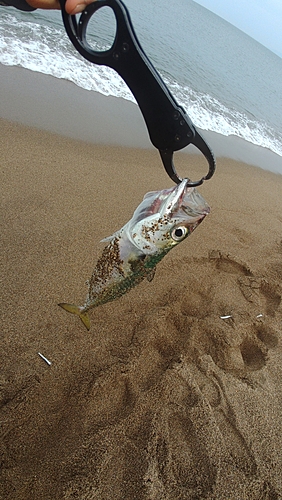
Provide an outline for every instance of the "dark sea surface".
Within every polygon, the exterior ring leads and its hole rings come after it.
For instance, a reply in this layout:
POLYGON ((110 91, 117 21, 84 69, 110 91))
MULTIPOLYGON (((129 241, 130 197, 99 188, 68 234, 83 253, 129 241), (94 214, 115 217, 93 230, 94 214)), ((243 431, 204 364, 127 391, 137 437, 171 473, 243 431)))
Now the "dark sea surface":
MULTIPOLYGON (((131 16, 139 41, 177 100, 186 110, 197 127, 227 135, 236 135, 254 144, 268 149, 282 157, 282 59, 227 22, 191 0, 177 0, 165 3, 161 0, 125 0, 131 16)), ((72 46, 65 32, 60 12, 39 10, 29 13, 10 8, 0 7, 0 63, 11 66, 18 66, 71 81, 82 88, 134 101, 132 94, 118 75, 107 67, 94 65, 84 60, 72 46)), ((103 8, 99 12, 91 39, 94 47, 99 50, 109 47, 114 35, 114 23, 111 9, 103 8)))

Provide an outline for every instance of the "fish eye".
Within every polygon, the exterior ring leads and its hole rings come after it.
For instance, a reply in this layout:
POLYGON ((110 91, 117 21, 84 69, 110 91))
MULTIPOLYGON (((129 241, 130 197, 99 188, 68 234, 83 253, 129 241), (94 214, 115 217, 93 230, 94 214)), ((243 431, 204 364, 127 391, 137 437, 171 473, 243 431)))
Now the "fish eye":
POLYGON ((185 238, 188 232, 186 227, 184 226, 179 226, 175 228, 174 228, 171 233, 171 237, 174 238, 172 239, 178 242, 185 238))

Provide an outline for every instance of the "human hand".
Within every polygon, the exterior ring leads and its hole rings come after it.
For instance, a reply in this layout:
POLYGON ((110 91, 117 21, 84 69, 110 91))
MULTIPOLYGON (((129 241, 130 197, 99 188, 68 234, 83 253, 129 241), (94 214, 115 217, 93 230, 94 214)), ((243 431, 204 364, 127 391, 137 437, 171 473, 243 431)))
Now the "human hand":
MULTIPOLYGON (((66 0, 65 8, 67 13, 72 15, 81 12, 85 9, 85 7, 91 3, 96 0, 66 0)), ((27 0, 29 5, 35 8, 46 9, 59 9, 61 8, 59 0, 27 0)))

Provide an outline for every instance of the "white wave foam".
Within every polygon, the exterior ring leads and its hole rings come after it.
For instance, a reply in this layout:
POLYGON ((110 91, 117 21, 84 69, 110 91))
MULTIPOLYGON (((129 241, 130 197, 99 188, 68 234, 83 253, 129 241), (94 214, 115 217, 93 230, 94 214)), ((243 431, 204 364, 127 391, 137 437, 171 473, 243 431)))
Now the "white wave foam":
POLYGON ((226 136, 233 135, 240 137, 256 145, 267 148, 279 155, 282 156, 282 136, 265 123, 250 119, 247 115, 236 110, 228 108, 218 100, 206 94, 197 93, 187 87, 183 88, 175 82, 167 81, 167 84, 174 95, 177 96, 178 101, 188 113, 195 125, 204 130, 208 130, 216 132, 226 136))
POLYGON ((117 73, 109 68, 90 64, 80 56, 70 44, 69 40, 64 32, 47 26, 38 25, 31 22, 19 23, 17 19, 8 14, 5 27, 9 26, 9 34, 5 28, 5 37, 1 32, 4 26, 0 26, 0 63, 8 65, 18 65, 30 70, 48 74, 58 78, 66 79, 87 90, 92 90, 97 91, 106 95, 113 95, 127 99, 132 99, 131 92, 117 73))
MULTIPOLYGON (((135 102, 134 97, 126 85, 116 72, 107 67, 90 64, 80 56, 72 46, 63 29, 59 30, 52 26, 41 25, 33 22, 22 22, 12 15, 3 14, 0 25, 0 63, 7 65, 15 65, 56 77, 68 80, 85 89, 99 92, 107 96, 113 96, 126 99, 135 102)), ((244 114, 234 109, 228 108, 218 100, 208 95, 195 92, 190 87, 184 87, 164 76, 164 80, 179 103, 184 107, 196 126, 204 130, 210 130, 225 135, 236 135, 252 143, 269 149, 282 157, 282 137, 265 123, 250 119, 244 114)))

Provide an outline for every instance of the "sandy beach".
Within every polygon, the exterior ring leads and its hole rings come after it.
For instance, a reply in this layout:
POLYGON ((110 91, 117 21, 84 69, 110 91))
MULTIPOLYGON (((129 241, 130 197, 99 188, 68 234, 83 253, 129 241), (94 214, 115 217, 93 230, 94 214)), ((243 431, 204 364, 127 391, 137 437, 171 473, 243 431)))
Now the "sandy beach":
MULTIPOLYGON (((87 290, 86 283, 104 246, 100 241, 126 223, 146 192, 173 186, 161 164, 157 150, 145 148, 146 131, 141 119, 130 123, 135 139, 143 127, 142 144, 134 148, 122 138, 129 119, 128 109, 116 109, 112 118, 124 124, 111 144, 107 144, 106 132, 111 121, 110 108, 105 110, 108 122, 99 117, 104 137, 95 144, 78 132, 61 134, 59 129, 42 130, 42 114, 38 113, 38 122, 31 124, 26 119, 30 112, 35 116, 44 100, 22 101, 26 108, 17 116, 12 114, 16 97, 24 88, 11 81, 11 92, 7 93, 0 120, 2 207, 1 228, 2 298, 0 445, 1 453, 0 498, 7 500, 243 500, 277 500, 282 498, 282 346, 282 196, 282 175, 222 156, 217 157, 217 174, 198 189, 211 206, 211 213, 193 234, 165 257, 158 265, 154 281, 144 282, 121 298, 92 310, 91 329, 88 333, 80 321, 57 306, 60 301, 83 304, 87 290), (50 360, 50 366, 38 353, 50 360)), ((196 178, 203 162, 199 155, 181 154, 177 161, 196 178)), ((71 86, 62 81, 58 85, 65 89, 71 86)), ((61 115, 62 126, 69 121, 61 115)))

